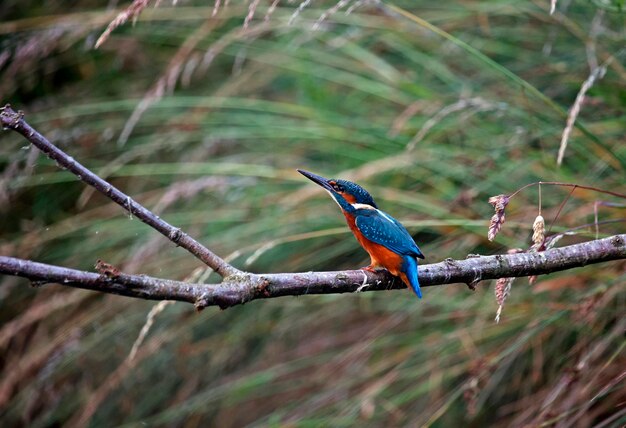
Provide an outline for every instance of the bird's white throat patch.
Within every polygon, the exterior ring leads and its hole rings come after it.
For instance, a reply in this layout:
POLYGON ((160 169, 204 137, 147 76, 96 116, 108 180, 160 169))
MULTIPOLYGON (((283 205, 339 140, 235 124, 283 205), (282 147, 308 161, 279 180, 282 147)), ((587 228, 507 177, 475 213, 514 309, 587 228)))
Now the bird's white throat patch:
POLYGON ((354 204, 350 204, 356 209, 362 209, 375 210, 377 209, 372 206, 367 204, 356 203, 352 203, 354 204))
POLYGON ((350 204, 356 209, 362 209, 373 210, 377 212, 382 217, 388 221, 392 223, 394 223, 393 219, 387 214, 368 204, 354 203, 355 204, 350 204))

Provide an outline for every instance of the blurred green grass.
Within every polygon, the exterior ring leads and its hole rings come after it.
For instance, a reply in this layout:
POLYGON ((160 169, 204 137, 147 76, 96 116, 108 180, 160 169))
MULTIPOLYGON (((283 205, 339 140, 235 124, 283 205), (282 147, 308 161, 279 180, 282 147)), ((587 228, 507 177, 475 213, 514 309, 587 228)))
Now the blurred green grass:
MULTIPOLYGON (((240 267, 259 273, 356 268, 368 260, 346 227, 334 203, 295 173, 296 167, 358 181, 371 191, 380 205, 406 224, 430 262, 528 247, 538 200, 536 187, 522 192, 507 207, 507 222, 494 244, 485 240, 491 209, 486 199, 538 180, 574 182, 624 192, 625 157, 624 13, 605 2, 571 2, 550 18, 543 2, 465 1, 441 3, 406 1, 360 7, 350 15, 338 11, 315 32, 310 29, 334 2, 313 3, 288 25, 297 5, 283 5, 263 24, 266 5, 260 5, 248 34, 240 29, 248 7, 239 1, 220 11, 212 26, 177 64, 171 60, 209 18, 213 8, 200 1, 145 10, 136 25, 121 26, 97 52, 90 47, 113 15, 87 1, 71 12, 62 2, 48 2, 45 7, 12 9, 12 1, 0 7, 0 51, 9 52, 9 62, 0 71, 2 101, 26 111, 28 121, 76 159, 240 267), (615 54, 606 75, 590 91, 560 168, 556 168, 556 155, 567 112, 590 71, 588 61, 602 63, 615 54), (167 91, 144 112, 124 144, 117 139, 140 100, 176 65, 181 71, 167 91), (208 54, 215 54, 206 71, 200 66, 208 54)), ((623 262, 552 274, 529 288, 526 278, 516 280, 499 325, 492 322, 497 305, 488 283, 472 293, 456 285, 426 289, 424 300, 417 302, 406 291, 289 298, 255 302, 225 311, 210 308, 198 314, 183 304, 170 305, 159 315, 133 363, 124 363, 153 303, 49 286, 32 290, 24 280, 2 278, 0 418, 7 426, 46 426, 77 423, 91 409, 89 425, 227 426, 510 426, 563 424, 618 426, 625 421, 623 401, 625 279, 623 262)), ((91 270, 96 259, 104 259, 128 272, 183 279, 200 267, 197 261, 39 155, 19 135, 0 133, 0 254, 91 270)), ((594 221, 593 204, 605 196, 577 189, 556 221, 553 231, 561 231, 594 221)), ((570 190, 542 187, 542 211, 549 224, 570 190)), ((623 220, 624 209, 599 207, 599 220, 623 220)), ((564 244, 595 236, 592 226, 560 241, 564 244)), ((624 232, 623 222, 601 225, 601 236, 624 232)))

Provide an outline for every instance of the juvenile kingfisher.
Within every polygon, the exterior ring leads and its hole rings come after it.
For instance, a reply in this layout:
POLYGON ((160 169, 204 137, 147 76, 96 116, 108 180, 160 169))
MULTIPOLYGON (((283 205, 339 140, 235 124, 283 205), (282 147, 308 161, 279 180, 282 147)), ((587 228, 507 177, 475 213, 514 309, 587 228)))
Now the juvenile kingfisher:
POLYGON ((374 272, 376 267, 382 267, 388 270, 392 275, 400 277, 405 284, 413 290, 418 297, 422 297, 418 279, 418 267, 416 258, 425 258, 409 233, 401 223, 383 211, 379 210, 371 195, 367 191, 357 184, 349 181, 338 179, 328 179, 304 170, 297 169, 301 174, 322 187, 330 194, 340 207, 351 230, 360 244, 370 254, 372 264, 362 269, 374 272))

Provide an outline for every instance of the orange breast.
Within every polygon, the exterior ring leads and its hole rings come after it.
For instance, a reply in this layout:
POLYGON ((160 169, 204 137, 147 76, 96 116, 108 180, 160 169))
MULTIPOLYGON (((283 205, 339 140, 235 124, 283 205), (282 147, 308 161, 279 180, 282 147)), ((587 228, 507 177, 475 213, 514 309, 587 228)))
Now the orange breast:
POLYGON ((354 215, 343 213, 351 230, 361 245, 369 254, 372 260, 372 264, 384 267, 386 269, 391 273, 396 276, 401 274, 400 270, 403 262, 402 257, 382 245, 373 242, 364 237, 356 226, 354 215))

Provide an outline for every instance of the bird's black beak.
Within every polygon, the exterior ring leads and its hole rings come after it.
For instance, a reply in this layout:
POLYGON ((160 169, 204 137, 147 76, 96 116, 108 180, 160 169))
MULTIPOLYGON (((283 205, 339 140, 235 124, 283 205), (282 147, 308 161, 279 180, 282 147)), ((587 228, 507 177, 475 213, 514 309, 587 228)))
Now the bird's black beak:
POLYGON ((335 193, 329 181, 332 181, 323 177, 310 172, 304 170, 298 169, 297 171, 315 183, 319 185, 325 189, 333 193, 335 193))

